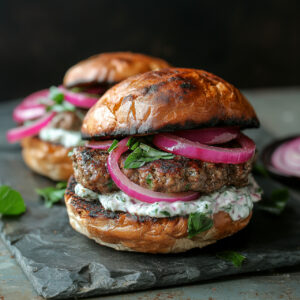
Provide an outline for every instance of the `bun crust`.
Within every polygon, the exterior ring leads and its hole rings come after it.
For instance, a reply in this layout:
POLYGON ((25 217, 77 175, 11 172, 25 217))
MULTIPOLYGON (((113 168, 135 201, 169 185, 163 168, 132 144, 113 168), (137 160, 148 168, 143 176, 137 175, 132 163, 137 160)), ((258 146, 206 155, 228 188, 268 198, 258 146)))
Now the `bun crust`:
POLYGON ((205 127, 226 126, 238 126, 243 128, 258 127, 259 122, 252 106, 237 88, 216 76, 203 70, 175 68, 170 68, 137 75, 125 80, 108 90, 89 111, 84 120, 82 128, 83 137, 87 139, 115 136, 136 135, 148 134, 163 131, 170 131, 205 127))
POLYGON ((76 183, 72 176, 69 181, 65 196, 65 200, 71 226, 77 231, 101 244, 118 250, 151 253, 173 253, 184 252, 193 248, 201 248, 233 234, 245 227, 251 218, 251 213, 247 218, 237 221, 233 221, 227 213, 222 211, 213 215, 214 226, 206 232, 203 232, 191 239, 187 238, 188 221, 187 217, 160 218, 142 217, 133 216, 127 213, 119 213, 104 210, 99 203, 89 202, 75 195, 74 191, 74 187, 76 183))
POLYGON ((22 155, 24 160, 28 167, 34 171, 51 179, 57 181, 64 181, 68 180, 73 173, 72 163, 70 157, 67 156, 71 148, 67 148, 63 146, 44 141, 36 137, 28 137, 23 139, 21 143, 22 147, 22 155))
POLYGON ((128 52, 114 52, 110 53, 105 53, 93 56, 80 62, 69 69, 64 78, 63 83, 68 89, 77 85, 104 83, 114 83, 122 81, 130 76, 149 71, 169 67, 169 64, 165 61, 161 59, 141 54, 128 52))

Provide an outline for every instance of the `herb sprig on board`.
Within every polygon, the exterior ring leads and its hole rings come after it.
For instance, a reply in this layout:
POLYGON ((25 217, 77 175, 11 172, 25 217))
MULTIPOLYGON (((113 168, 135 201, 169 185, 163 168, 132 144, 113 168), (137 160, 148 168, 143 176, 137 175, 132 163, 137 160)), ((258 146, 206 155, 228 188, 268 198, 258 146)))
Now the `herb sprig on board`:
POLYGON ((26 206, 22 197, 20 193, 17 191, 6 185, 2 185, 1 187, 0 185, 0 214, 5 215, 19 215, 25 212, 26 210, 26 206))
POLYGON ((266 198, 260 202, 259 201, 256 205, 258 209, 266 211, 272 214, 279 215, 283 212, 284 209, 289 198, 289 191, 286 189, 275 189, 277 190, 273 190, 270 197, 266 198))
POLYGON ((237 252, 233 251, 223 251, 218 253, 217 252, 216 256, 221 259, 226 261, 230 261, 235 267, 240 267, 246 258, 247 257, 237 252))
POLYGON ((65 191, 67 184, 66 182, 58 182, 55 187, 48 187, 41 189, 37 189, 35 190, 37 194, 41 196, 44 200, 45 202, 45 206, 49 208, 52 207, 53 204, 58 202, 63 199, 65 191))

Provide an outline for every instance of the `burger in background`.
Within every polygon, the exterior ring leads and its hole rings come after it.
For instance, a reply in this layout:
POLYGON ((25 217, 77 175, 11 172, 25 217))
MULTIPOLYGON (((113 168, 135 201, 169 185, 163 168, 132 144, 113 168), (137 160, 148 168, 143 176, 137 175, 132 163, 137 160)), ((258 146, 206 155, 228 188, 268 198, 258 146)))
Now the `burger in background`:
POLYGON ((74 174, 69 181, 65 196, 65 200, 71 225, 74 229, 101 244, 119 250, 155 253, 183 252, 196 247, 203 247, 235 233, 247 225, 252 215, 253 202, 260 200, 261 196, 260 189, 251 175, 251 170, 255 152, 255 143, 240 131, 245 128, 254 128, 260 125, 253 108, 244 96, 233 86, 222 79, 206 71, 191 69, 170 68, 149 72, 131 77, 116 85, 104 94, 86 115, 81 129, 83 138, 89 141, 83 146, 75 147, 71 156, 73 162, 74 174))
POLYGON ((22 149, 22 154, 25 162, 31 169, 40 174, 58 181, 67 180, 73 172, 71 160, 68 155, 73 146, 82 145, 80 130, 83 119, 88 109, 93 106, 102 95, 112 86, 130 76, 152 70, 168 67, 168 63, 163 60, 145 55, 136 53, 124 52, 113 52, 96 55, 78 63, 67 71, 63 81, 63 85, 58 87, 54 87, 37 92, 24 99, 21 104, 16 107, 13 113, 13 118, 20 126, 7 132, 7 138, 9 142, 15 142, 21 140, 22 149))

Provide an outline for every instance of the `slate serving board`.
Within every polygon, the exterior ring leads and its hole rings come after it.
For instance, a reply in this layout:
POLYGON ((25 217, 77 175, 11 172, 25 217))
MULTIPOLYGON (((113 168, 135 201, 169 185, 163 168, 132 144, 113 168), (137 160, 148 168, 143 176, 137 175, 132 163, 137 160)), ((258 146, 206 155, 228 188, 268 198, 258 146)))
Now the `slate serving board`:
MULTIPOLYGON (((84 297, 185 284, 232 274, 245 273, 270 269, 278 267, 300 265, 300 201, 296 194, 290 199, 287 207, 281 216, 273 216, 264 212, 255 210, 252 220, 248 227, 234 236, 220 241, 216 244, 203 249, 193 250, 183 254, 165 255, 152 255, 123 252, 118 252, 112 249, 100 246, 74 231, 69 225, 64 204, 57 205, 50 209, 45 208, 34 192, 34 188, 46 186, 53 183, 46 179, 34 174, 25 167, 20 155, 20 150, 18 146, 8 146, 5 142, 1 132, 0 161, 0 183, 9 184, 21 192, 28 206, 26 213, 22 217, 4 218, 0 219, 0 234, 5 243, 17 260, 39 295, 48 298, 84 297), (223 261, 216 257, 216 253, 225 250, 232 250, 241 252, 248 258, 241 268, 234 267, 231 263, 223 261)), ((267 194, 280 185, 270 179, 257 178, 259 182, 267 194)), ((262 129, 254 133, 256 142, 261 145, 272 139, 262 129)), ((6 114, 0 121, 0 126, 6 120, 6 114)))

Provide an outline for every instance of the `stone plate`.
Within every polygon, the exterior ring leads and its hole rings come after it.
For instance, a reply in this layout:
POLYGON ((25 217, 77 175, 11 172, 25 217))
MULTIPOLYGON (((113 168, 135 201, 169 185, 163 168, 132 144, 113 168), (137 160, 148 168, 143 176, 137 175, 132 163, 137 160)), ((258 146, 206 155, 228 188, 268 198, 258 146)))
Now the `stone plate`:
MULTIPOLYGON (((20 155, 20 149, 17 145, 9 146, 4 142, 4 134, 0 135, 0 183, 8 184, 21 192, 27 204, 27 211, 23 216, 0 219, 0 233, 3 240, 12 253, 31 282, 39 295, 48 298, 84 297, 124 292, 186 284, 234 274, 244 273, 300 264, 300 199, 296 199, 297 195, 291 197, 285 210, 280 216, 274 216, 262 211, 255 210, 254 215, 248 227, 235 235, 203 249, 193 250, 183 254, 163 255, 157 255, 123 252, 118 252, 112 249, 101 246, 74 231, 69 225, 65 207, 63 203, 56 205, 50 209, 46 209, 33 190, 38 187, 43 187, 53 183, 46 179, 34 174, 25 167, 20 155), (240 252, 248 258, 240 268, 235 267, 229 262, 223 261, 216 257, 217 252, 225 250, 231 250, 240 252)), ((266 194, 281 186, 270 179, 262 178, 257 178, 266 194)), ((271 140, 262 130, 255 132, 257 142, 271 140)), ((4 122, 8 115, 3 109, 3 117, 0 124, 4 122)))

